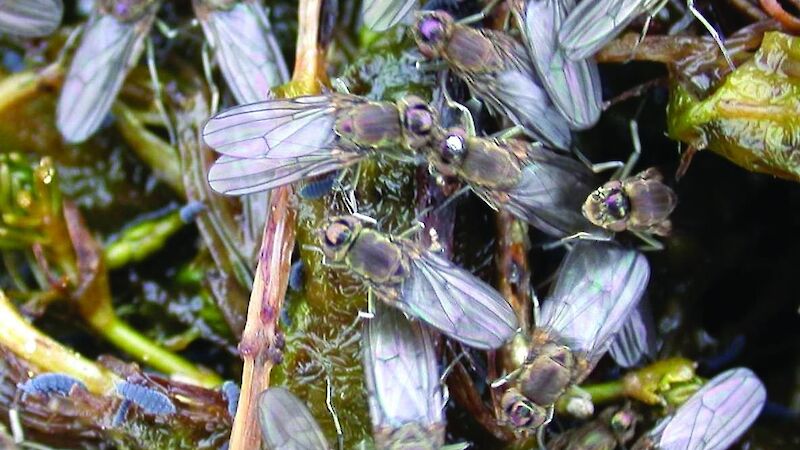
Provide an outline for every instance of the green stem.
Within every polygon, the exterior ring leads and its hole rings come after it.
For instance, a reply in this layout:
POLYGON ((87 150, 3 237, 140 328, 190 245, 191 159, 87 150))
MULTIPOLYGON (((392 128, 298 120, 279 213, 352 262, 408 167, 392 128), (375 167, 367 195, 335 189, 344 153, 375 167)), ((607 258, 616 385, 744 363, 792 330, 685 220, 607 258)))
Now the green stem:
POLYGON ((200 369, 190 362, 175 354, 165 349, 141 334, 119 318, 115 316, 104 322, 103 328, 95 327, 107 340, 135 358, 162 372, 173 375, 177 375, 192 379, 205 387, 215 387, 221 384, 223 380, 214 373, 200 369))
POLYGON ((581 386, 582 389, 591 395, 592 402, 596 404, 601 404, 606 403, 620 399, 625 396, 623 380, 616 380, 607 382, 584 386, 581 386))
POLYGON ((186 224, 181 217, 180 211, 176 210, 164 216, 142 222, 128 228, 121 233, 118 238, 106 245, 104 249, 105 263, 109 270, 117 269, 131 263, 142 261, 162 249, 168 240, 186 224))
POLYGON ((120 102, 116 102, 112 110, 117 118, 117 126, 125 139, 136 153, 146 164, 152 168, 156 176, 168 185, 184 199, 185 193, 182 178, 180 163, 176 149, 148 130, 137 117, 135 112, 120 102))

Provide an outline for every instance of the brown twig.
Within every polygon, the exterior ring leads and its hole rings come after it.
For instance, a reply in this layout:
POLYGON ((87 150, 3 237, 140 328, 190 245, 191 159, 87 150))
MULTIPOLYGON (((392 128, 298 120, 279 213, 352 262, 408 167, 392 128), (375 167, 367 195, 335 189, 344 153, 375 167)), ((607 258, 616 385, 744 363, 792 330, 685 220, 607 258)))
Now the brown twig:
POLYGON ((758 7, 749 0, 728 0, 732 5, 744 14, 754 20, 758 21, 763 20, 768 18, 767 14, 766 14, 758 7))
MULTIPOLYGON (((239 347, 244 363, 240 397, 231 435, 230 450, 247 450, 261 448, 261 432, 258 421, 257 402, 258 395, 269 387, 270 372, 275 363, 270 356, 274 354, 278 319, 287 288, 295 236, 296 211, 291 204, 293 194, 290 186, 273 190, 270 200, 270 215, 265 227, 254 283, 249 303, 246 324, 239 347)), ((295 69, 292 81, 282 92, 287 95, 313 94, 319 91, 320 75, 324 73, 323 54, 318 42, 320 16, 322 0, 300 0, 299 19, 295 69)))
POLYGON ((795 32, 800 32, 800 18, 797 17, 786 11, 777 0, 760 0, 760 3, 763 9, 772 17, 778 21, 789 30, 795 32))
POLYGON ((261 448, 261 436, 256 405, 258 395, 268 387, 271 369, 275 363, 270 357, 270 350, 276 342, 277 323, 288 283, 288 277, 294 240, 295 210, 289 203, 292 195, 291 188, 284 188, 274 190, 270 200, 271 213, 265 227, 259 259, 248 309, 247 321, 239 349, 244 362, 241 393, 231 435, 230 450, 240 450, 261 448))
POLYGON ((499 212, 497 216, 497 233, 498 239, 496 257, 496 262, 498 277, 498 290, 511 305, 517 316, 523 334, 527 335, 530 327, 531 300, 530 295, 530 270, 527 258, 527 253, 530 247, 527 234, 528 228, 526 224, 507 212, 499 212))

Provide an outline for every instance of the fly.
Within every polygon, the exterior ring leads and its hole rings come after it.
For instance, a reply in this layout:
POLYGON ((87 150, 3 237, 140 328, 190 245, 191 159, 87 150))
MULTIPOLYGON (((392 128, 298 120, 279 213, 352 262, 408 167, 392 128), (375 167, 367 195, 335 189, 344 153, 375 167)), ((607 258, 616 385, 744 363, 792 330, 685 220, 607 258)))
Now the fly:
POLYGON ((763 384, 753 372, 746 368, 736 368, 717 375, 695 393, 672 415, 664 419, 634 444, 632 450, 723 450, 728 448, 746 431, 759 415, 766 400, 766 391, 763 384))
POLYGON ((441 58, 453 72, 465 81, 474 95, 485 102, 493 111, 501 113, 523 129, 532 137, 558 149, 569 149, 571 142, 570 130, 567 121, 551 102, 534 71, 532 62, 526 49, 507 33, 489 30, 478 30, 455 22, 452 16, 443 11, 419 12, 413 29, 414 37, 423 56, 430 59, 441 58))
MULTIPOLYGON (((506 377, 509 386, 501 396, 502 414, 510 424, 521 431, 535 430, 549 421, 553 405, 570 386, 581 382, 593 369, 598 360, 605 354, 614 336, 628 319, 644 293, 650 273, 649 265, 645 257, 637 251, 625 249, 615 244, 595 241, 580 241, 571 250, 562 264, 549 299, 545 301, 537 318, 537 325, 528 354, 520 369, 506 377)), ((504 384, 495 382, 495 387, 504 384)))
POLYGON ((420 450, 432 450, 441 448, 444 443, 445 421, 443 409, 444 405, 439 379, 439 370, 432 335, 420 321, 410 321, 399 311, 377 302, 373 316, 367 323, 363 349, 363 362, 375 443, 378 449, 414 448, 420 450))
POLYGON ((677 197, 674 191, 663 182, 663 177, 657 169, 650 168, 640 173, 629 177, 609 181, 588 196, 582 208, 584 216, 596 225, 614 232, 629 231, 636 234, 653 234, 661 236, 669 235, 671 228, 670 215, 677 205, 677 197))
POLYGON ((57 108, 56 125, 67 142, 74 143, 83 142, 97 130, 108 113, 128 73, 138 61, 144 48, 144 41, 152 26, 159 4, 158 0, 98 0, 96 8, 87 26, 64 82, 57 108))
POLYGON ((589 235, 603 238, 607 233, 589 222, 580 212, 581 204, 597 184, 591 171, 584 165, 573 159, 517 139, 501 140, 468 136, 464 129, 452 128, 440 136, 426 152, 429 161, 442 174, 457 177, 466 183, 491 206, 507 211, 551 236, 564 237, 579 235, 589 235))
POLYGON ((330 173, 356 163, 377 149, 395 153, 398 146, 415 147, 426 141, 436 122, 435 113, 417 97, 407 97, 399 103, 374 102, 352 95, 330 94, 271 100, 234 107, 211 118, 203 129, 203 138, 208 145, 222 155, 209 170, 208 179, 211 188, 217 192, 228 195, 242 195, 271 189, 305 179, 330 173))
POLYGON ((407 315, 421 320, 452 338, 477 349, 485 350, 498 348, 513 336, 518 326, 516 315, 503 297, 489 285, 435 253, 406 238, 387 235, 372 229, 365 229, 355 216, 342 216, 329 219, 319 232, 319 239, 323 253, 328 261, 347 269, 365 284, 373 294, 389 305, 397 308, 407 315))
POLYGON ((634 436, 636 425, 639 419, 638 415, 629 408, 607 408, 593 420, 579 427, 563 432, 546 445, 549 450, 614 450, 618 448, 625 448, 625 444, 631 440, 634 436))
POLYGON ((596 124, 602 111, 601 84, 597 65, 593 60, 585 59, 574 61, 567 58, 563 49, 559 46, 557 36, 568 13, 575 8, 575 0, 515 0, 510 3, 520 28, 523 32, 524 40, 532 61, 543 85, 553 103, 569 123, 570 128, 577 130, 589 129, 596 124))
POLYGON ((270 88, 288 81, 289 75, 286 63, 281 53, 262 3, 257 0, 193 0, 195 14, 201 24, 207 40, 213 49, 224 77, 238 103, 247 104, 269 99, 270 88))
POLYGON ((266 447, 272 450, 327 450, 331 448, 326 441, 321 429, 309 410, 303 402, 283 387, 271 387, 258 396, 258 411, 263 440, 266 447))
POLYGON ((57 29, 62 19, 64 6, 61 0, 12 0, 0 2, 0 31, 24 37, 39 37, 49 35, 57 29))

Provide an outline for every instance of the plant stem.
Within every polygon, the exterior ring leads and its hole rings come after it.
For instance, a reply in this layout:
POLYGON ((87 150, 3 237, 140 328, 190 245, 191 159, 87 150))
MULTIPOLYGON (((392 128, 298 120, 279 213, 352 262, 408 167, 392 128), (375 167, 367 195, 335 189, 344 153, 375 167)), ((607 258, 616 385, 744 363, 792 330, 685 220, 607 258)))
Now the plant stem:
POLYGON ((104 338, 130 355, 160 371, 176 376, 189 379, 205 387, 212 388, 222 384, 222 380, 215 373, 202 370, 190 362, 165 349, 141 334, 119 318, 115 316, 105 320, 102 332, 104 338))
MULTIPOLYGON (((240 397, 231 435, 230 450, 247 450, 261 447, 261 432, 258 419, 257 403, 258 395, 269 387, 270 373, 274 363, 268 356, 268 352, 275 341, 276 326, 288 285, 289 271, 295 238, 296 212, 289 203, 293 195, 291 187, 283 187, 273 191, 270 197, 270 212, 265 228, 248 309, 246 325, 239 346, 244 362, 240 397)), ((282 94, 287 95, 298 95, 319 93, 320 75, 324 76, 324 55, 317 41, 322 0, 300 0, 299 6, 298 38, 296 52, 296 61, 293 78, 282 94)))
POLYGON ((21 358, 40 368, 44 372, 54 372, 66 374, 83 382, 89 391, 96 394, 105 394, 114 389, 117 382, 121 381, 116 375, 84 358, 77 353, 64 347, 32 326, 18 313, 4 293, 0 290, 0 315, 3 319, 3 324, 0 328, 0 344, 6 347, 21 358))
POLYGON ((117 126, 125 139, 136 153, 153 171, 157 178, 169 185, 176 193, 185 198, 180 162, 177 150, 150 131, 140 121, 135 112, 120 102, 115 102, 113 111, 117 118, 117 126))
POLYGON ((170 375, 178 375, 191 382, 205 386, 216 386, 223 382, 217 375, 198 368, 188 361, 170 352, 138 332, 118 318, 112 306, 110 289, 100 247, 87 230, 80 214, 75 206, 69 202, 64 202, 64 216, 71 241, 75 249, 79 278, 76 282, 77 286, 69 293, 77 304, 80 314, 93 330, 127 353, 145 363, 170 375))

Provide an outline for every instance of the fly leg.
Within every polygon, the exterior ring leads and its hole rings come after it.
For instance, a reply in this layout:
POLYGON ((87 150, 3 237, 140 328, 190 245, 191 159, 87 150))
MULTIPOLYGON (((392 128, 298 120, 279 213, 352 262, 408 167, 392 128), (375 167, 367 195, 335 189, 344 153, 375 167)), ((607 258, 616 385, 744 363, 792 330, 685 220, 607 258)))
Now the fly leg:
POLYGON ((736 69, 736 68, 725 46, 716 30, 694 6, 694 0, 687 0, 687 5, 689 9, 697 19, 705 27, 716 43, 726 60, 732 71, 736 69))
POLYGON ((524 127, 517 125, 500 131, 489 136, 494 139, 503 140, 511 139, 518 136, 523 135, 525 131, 524 127))
POLYGON ((420 223, 423 217, 427 215, 443 209, 450 205, 454 200, 467 193, 471 188, 468 186, 464 186, 452 194, 443 202, 438 205, 432 206, 425 208, 416 215, 414 221, 420 223))
POLYGON ((204 76, 210 92, 211 94, 211 98, 210 113, 213 115, 218 110, 220 95, 219 89, 213 79, 212 70, 212 65, 211 48, 207 41, 204 41, 202 48, 201 55, 204 76))
POLYGON ((468 25, 482 20, 499 4, 501 0, 491 0, 483 9, 479 12, 459 20, 458 24, 464 25, 468 25))
POLYGON ((612 177, 612 179, 623 179, 629 177, 641 154, 642 148, 638 128, 638 123, 636 119, 629 120, 629 128, 632 140, 633 150, 625 164, 616 171, 612 177))
POLYGON ((600 235, 587 232, 579 232, 560 239, 554 242, 548 243, 541 246, 542 250, 546 251, 561 247, 569 244, 576 239, 606 242, 613 240, 613 234, 600 235))
POLYGON ((645 232, 629 230, 629 231, 646 244, 638 248, 642 251, 660 251, 664 249, 664 245, 650 234, 645 232))
POLYGON ((168 115, 163 102, 162 93, 162 89, 155 62, 155 52, 152 38, 148 37, 146 42, 147 64, 152 83, 154 94, 154 101, 157 111, 161 116, 168 133, 170 142, 170 145, 175 146, 177 141, 174 127, 168 115))
POLYGON ((337 412, 333 406, 332 402, 332 398, 333 390, 331 377, 329 371, 327 371, 326 378, 326 406, 332 417, 336 431, 338 448, 340 450, 344 450, 344 440, 343 433, 337 412))
POLYGON ((652 21, 656 14, 667 4, 668 0, 662 0, 656 4, 648 15, 639 37, 637 40, 630 53, 628 61, 632 60, 635 56, 637 50, 639 46, 646 36, 652 21))
POLYGON ((617 169, 624 167, 624 163, 620 161, 609 161, 601 163, 592 163, 577 147, 573 148, 573 152, 578 160, 582 163, 594 173, 600 173, 608 170, 617 169))

